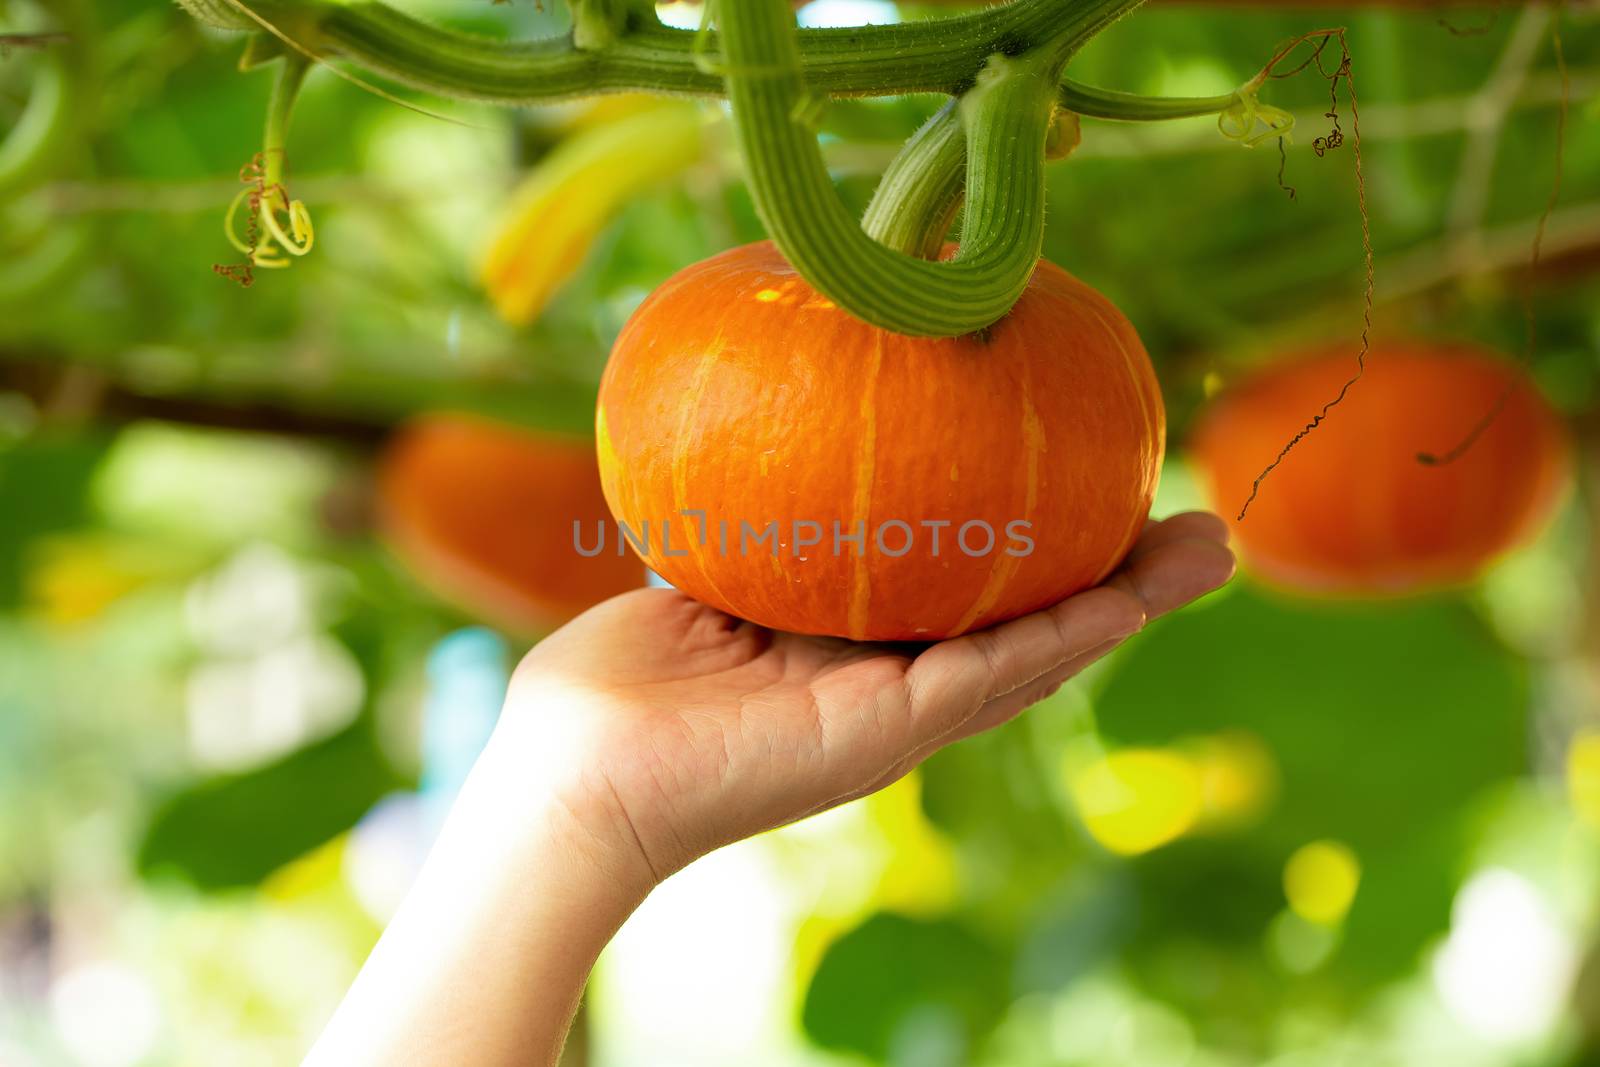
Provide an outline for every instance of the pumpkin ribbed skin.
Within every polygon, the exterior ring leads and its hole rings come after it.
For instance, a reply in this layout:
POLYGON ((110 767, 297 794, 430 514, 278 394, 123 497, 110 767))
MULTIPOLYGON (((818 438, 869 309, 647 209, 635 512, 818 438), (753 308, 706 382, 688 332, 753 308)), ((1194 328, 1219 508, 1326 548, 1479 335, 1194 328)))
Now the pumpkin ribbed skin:
MULTIPOLYGON (((1264 482, 1244 521, 1234 523, 1237 543, 1251 568, 1271 582, 1297 591, 1335 595, 1403 595, 1470 581, 1501 553, 1532 535, 1553 510, 1570 467, 1568 437, 1558 416, 1519 369, 1471 347, 1417 342, 1373 347, 1364 377, 1264 482), (1430 466, 1417 461, 1417 453, 1443 454, 1460 442, 1494 405, 1509 382, 1513 386, 1501 411, 1471 447, 1451 463, 1430 466)), ((1314 353, 1269 367, 1224 393, 1198 422, 1189 444, 1220 512, 1236 515, 1256 475, 1337 391, 1355 367, 1348 348, 1314 353)))
POLYGON ((585 539, 608 517, 591 444, 538 433, 470 415, 436 414, 413 419, 392 438, 380 459, 377 478, 379 521, 387 542, 426 586, 472 613, 520 633, 552 629, 600 601, 644 584, 644 572, 635 559, 606 554, 584 559, 574 549, 573 521, 581 521, 585 539))
POLYGON ((1109 300, 1043 260, 1015 309, 982 336, 947 339, 907 338, 860 323, 811 289, 768 242, 732 249, 677 273, 643 303, 616 342, 601 387, 596 424, 602 483, 614 516, 632 529, 653 528, 648 563, 676 587, 719 609, 776 629, 875 640, 933 640, 990 625, 1046 606, 1102 580, 1121 561, 1141 530, 1159 476, 1166 419, 1153 369, 1133 328, 1109 300), (822 542, 809 549, 795 544, 794 522, 819 523, 822 542), (779 551, 740 536, 742 522, 757 533, 777 522, 779 551), (963 552, 957 528, 980 520, 995 532, 991 552, 981 527, 972 527, 963 552), (1006 535, 1010 522, 1031 523, 1032 551, 1020 540, 1006 535), (864 529, 864 551, 832 538, 835 521, 843 536, 864 529), (697 518, 679 515, 686 508, 707 512, 705 545, 697 518), (929 522, 947 521, 935 556, 929 522), (669 523, 673 555, 663 554, 658 532, 669 523), (722 550, 719 522, 729 523, 728 549, 722 550))

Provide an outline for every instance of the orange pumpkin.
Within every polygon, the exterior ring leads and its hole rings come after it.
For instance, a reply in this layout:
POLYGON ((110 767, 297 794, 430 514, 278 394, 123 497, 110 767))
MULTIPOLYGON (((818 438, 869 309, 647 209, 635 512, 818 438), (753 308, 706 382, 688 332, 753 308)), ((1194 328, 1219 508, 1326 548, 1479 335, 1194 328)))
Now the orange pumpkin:
POLYGON ((1141 532, 1159 476, 1166 420, 1155 374, 1132 326, 1105 297, 1044 261, 1011 314, 982 334, 955 339, 911 338, 856 321, 810 288, 768 242, 733 249, 677 273, 646 300, 617 339, 602 383, 596 419, 601 478, 613 513, 652 567, 675 586, 720 609, 776 629, 875 640, 932 640, 984 627, 1043 607, 1105 579, 1141 532))
POLYGON ((574 521, 590 532, 608 518, 591 443, 547 435, 469 415, 431 414, 411 421, 393 437, 380 458, 377 476, 380 527, 393 549, 426 586, 472 613, 519 633, 551 629, 604 599, 644 584, 644 572, 635 560, 613 555, 581 556, 574 550, 574 521))
MULTIPOLYGON (((1412 342, 1374 346, 1364 376, 1266 480, 1234 534, 1246 560, 1261 577, 1288 588, 1317 594, 1398 595, 1461 583, 1476 577, 1496 556, 1531 536, 1550 514, 1569 470, 1569 441, 1559 417, 1519 369, 1478 350, 1456 344, 1412 342), (1442 457, 1465 438, 1510 387, 1503 407, 1475 441, 1453 461, 1429 465, 1418 460, 1419 452, 1442 457)), ((1189 443, 1219 512, 1236 515, 1257 475, 1353 373, 1355 364, 1348 347, 1267 367, 1223 394, 1200 419, 1189 443)))

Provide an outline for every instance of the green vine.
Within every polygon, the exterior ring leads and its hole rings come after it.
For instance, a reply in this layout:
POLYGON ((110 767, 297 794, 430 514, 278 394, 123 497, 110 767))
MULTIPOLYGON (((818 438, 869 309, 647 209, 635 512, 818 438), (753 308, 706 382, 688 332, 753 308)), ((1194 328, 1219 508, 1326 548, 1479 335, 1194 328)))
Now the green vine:
POLYGON ((964 191, 966 143, 956 102, 952 100, 920 127, 906 143, 885 172, 863 216, 860 227, 871 238, 891 250, 924 259, 937 258, 961 204, 964 191))
POLYGON ((94 251, 94 224, 86 218, 62 219, 39 211, 29 198, 41 183, 68 166, 89 166, 85 144, 91 101, 99 78, 94 13, 83 0, 40 0, 13 6, 8 12, 15 28, 27 27, 30 32, 10 34, 0 44, 0 60, 11 58, 13 48, 27 47, 33 68, 26 105, 8 130, 0 130, 0 306, 19 303, 55 285, 94 251))
MULTIPOLYGON (((255 31, 251 63, 279 53, 289 68, 332 57, 417 90, 508 105, 527 105, 616 91, 728 97, 753 196, 775 242, 803 276, 836 304, 868 322, 907 334, 953 336, 981 329, 1005 314, 1027 283, 1042 245, 1046 143, 1057 109, 1105 119, 1143 121, 1228 112, 1241 106, 1239 94, 1191 99, 1148 98, 1063 81, 1062 70, 1076 49, 1142 0, 1025 0, 938 20, 838 29, 798 29, 786 0, 718 0, 715 22, 697 32, 662 26, 648 0, 573 0, 573 31, 536 41, 504 42, 433 26, 372 0, 179 0, 195 17, 215 27, 255 31), (956 98, 916 134, 890 168, 864 220, 853 219, 835 195, 815 139, 814 126, 827 97, 942 92, 956 98), (935 261, 957 212, 964 210, 961 249, 951 261, 935 261)), ((269 147, 250 204, 282 250, 300 255, 310 242, 280 184, 282 153, 269 147), (278 213, 287 214, 291 232, 279 234, 278 213)), ((256 265, 282 265, 276 252, 256 265)), ((237 243, 256 257, 256 240, 237 243)))
POLYGON ((81 0, 42 0, 34 6, 37 14, 49 20, 54 28, 36 36, 39 45, 33 58, 35 69, 26 105, 9 130, 0 135, 0 202, 27 191, 47 176, 64 157, 77 150, 85 97, 92 92, 93 71, 89 42, 92 34, 90 14, 81 0))
POLYGON ((716 11, 721 24, 727 90, 751 193, 774 241, 801 274, 833 302, 865 321, 907 335, 957 336, 985 328, 1005 314, 1020 295, 1037 262, 1043 236, 1045 142, 1054 113, 1062 66, 1086 37, 1134 5, 1127 0, 1061 2, 1052 32, 992 55, 956 104, 967 142, 966 195, 962 248, 951 262, 934 262, 891 249, 870 238, 836 196, 812 131, 794 118, 807 102, 792 14, 784 0, 720 0, 716 11))
MULTIPOLYGON (((862 227, 869 236, 892 249, 926 259, 937 258, 961 205, 965 180, 966 141, 953 100, 920 127, 891 162, 862 218, 862 227)), ((1065 80, 1058 93, 1060 112, 1119 121, 1156 121, 1224 112, 1236 104, 1239 93, 1193 98, 1149 97, 1088 87, 1065 80)))
POLYGON ((244 185, 230 205, 224 224, 229 242, 246 257, 242 264, 213 264, 213 271, 248 288, 253 283, 255 267, 282 268, 290 266, 289 256, 299 257, 309 253, 314 243, 314 230, 308 210, 302 201, 289 197, 285 178, 287 127, 310 62, 298 54, 285 55, 269 103, 261 153, 240 172, 244 185), (247 208, 244 235, 237 231, 236 220, 242 206, 247 208), (288 227, 278 217, 284 215, 288 227))
POLYGON ((1138 122, 1167 120, 1218 114, 1236 105, 1240 92, 1204 97, 1154 97, 1090 87, 1065 79, 1059 93, 1060 106, 1082 116, 1101 119, 1138 122))
MULTIPOLYGON (((718 98, 725 92, 720 74, 695 60, 698 52, 720 50, 715 33, 697 43, 698 33, 660 25, 651 7, 610 4, 602 8, 577 4, 573 34, 510 43, 434 26, 375 1, 340 5, 308 0, 286 10, 281 3, 237 0, 180 0, 196 18, 222 29, 259 30, 269 25, 283 30, 293 10, 291 41, 315 57, 342 57, 367 70, 423 92, 512 106, 536 105, 608 92, 637 91, 718 98)), ((1035 0, 1022 0, 1006 7, 907 24, 850 28, 806 28, 798 31, 802 67, 808 87, 831 96, 881 96, 920 92, 953 93, 969 82, 987 54, 1048 29, 1048 21, 1016 9, 1042 6, 1035 0)), ((1085 116, 1126 121, 1152 121, 1216 113, 1233 103, 1233 95, 1195 98, 1160 98, 1100 89, 1064 79, 1062 105, 1085 116)))

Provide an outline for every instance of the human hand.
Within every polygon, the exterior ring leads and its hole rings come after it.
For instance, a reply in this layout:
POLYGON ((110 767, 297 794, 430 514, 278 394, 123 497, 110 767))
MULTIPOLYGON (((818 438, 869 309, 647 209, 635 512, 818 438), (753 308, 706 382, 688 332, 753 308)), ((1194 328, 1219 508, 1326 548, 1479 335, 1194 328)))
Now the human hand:
POLYGON ((920 648, 778 633, 729 616, 669 589, 641 590, 603 602, 533 648, 516 671, 496 743, 526 756, 528 783, 538 780, 604 849, 618 875, 641 891, 717 847, 873 792, 893 782, 943 746, 1012 719, 1154 619, 1226 583, 1234 568, 1224 524, 1213 515, 1196 511, 1149 524, 1122 567, 1107 582, 1039 612, 994 628, 920 648))
POLYGON ((306 1062, 311 1065, 555 1064, 589 969, 619 925, 656 883, 700 854, 888 785, 941 746, 1007 721, 1154 618, 1221 585, 1233 571, 1223 524, 1211 514, 1191 513, 1149 525, 1122 568, 1107 582, 1042 612, 984 631, 918 649, 775 633, 720 613, 670 590, 642 590, 612 599, 573 621, 528 653, 517 672, 495 735, 473 769, 412 891, 306 1062))

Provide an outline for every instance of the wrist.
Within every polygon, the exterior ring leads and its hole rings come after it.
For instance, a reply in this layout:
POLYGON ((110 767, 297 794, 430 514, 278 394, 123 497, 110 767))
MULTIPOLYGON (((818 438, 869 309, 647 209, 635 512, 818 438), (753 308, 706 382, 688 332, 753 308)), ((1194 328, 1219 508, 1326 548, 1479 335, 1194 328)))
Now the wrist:
POLYGON ((599 954, 653 884, 607 829, 598 811, 574 804, 538 766, 544 751, 515 736, 518 723, 502 721, 510 730, 498 729, 472 770, 417 879, 307 1063, 338 1065, 425 1063, 496 1065, 555 1063, 586 980, 599 954))
POLYGON ((451 821, 498 827, 499 843, 515 869, 542 882, 556 880, 574 897, 588 898, 599 911, 615 913, 618 925, 661 880, 642 846, 616 796, 585 763, 580 752, 561 744, 526 718, 507 718, 497 727, 473 771, 457 806, 472 808, 451 821))

